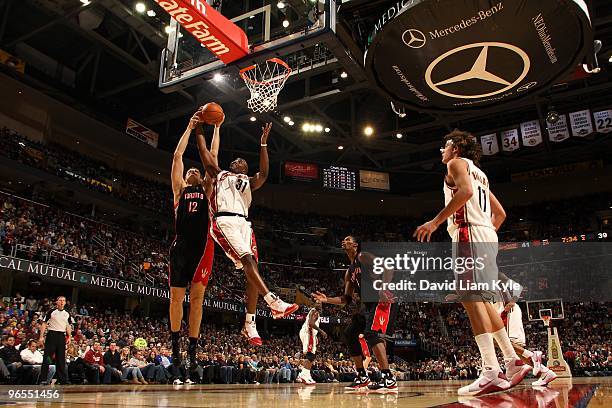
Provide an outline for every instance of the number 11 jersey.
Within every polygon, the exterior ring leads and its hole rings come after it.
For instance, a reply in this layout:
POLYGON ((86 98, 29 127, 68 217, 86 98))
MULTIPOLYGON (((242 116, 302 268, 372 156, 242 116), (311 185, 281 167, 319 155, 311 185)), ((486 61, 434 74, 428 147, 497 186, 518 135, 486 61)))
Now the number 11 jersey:
MULTIPOLYGON (((464 158, 459 159, 465 161, 468 167, 468 174, 472 187, 473 194, 463 207, 456 211, 452 216, 448 218, 448 230, 451 237, 456 229, 462 226, 481 226, 494 228, 492 224, 489 191, 490 193, 488 179, 484 172, 475 165, 472 160, 464 158)), ((453 197, 457 188, 449 186, 445 180, 444 187, 445 206, 449 203, 453 197)))
POLYGON ((218 174, 214 184, 213 194, 211 198, 211 208, 213 215, 219 213, 226 213, 237 214, 247 218, 252 198, 249 177, 243 174, 237 174, 227 171, 223 171, 218 174))

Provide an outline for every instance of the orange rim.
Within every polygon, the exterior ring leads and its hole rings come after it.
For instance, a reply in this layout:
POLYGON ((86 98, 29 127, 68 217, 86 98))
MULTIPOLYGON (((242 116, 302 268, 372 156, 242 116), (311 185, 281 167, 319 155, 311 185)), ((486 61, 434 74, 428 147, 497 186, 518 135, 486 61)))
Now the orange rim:
MULTIPOLYGON (((272 82, 268 81, 257 81, 250 78, 245 73, 251 71, 258 66, 255 64, 248 67, 243 68, 239 73, 245 82, 248 82, 254 84, 264 85, 268 85, 272 82)), ((278 58, 273 58, 266 60, 266 63, 271 62, 276 63, 282 66, 286 69, 285 78, 289 76, 292 71, 288 64, 278 58)))

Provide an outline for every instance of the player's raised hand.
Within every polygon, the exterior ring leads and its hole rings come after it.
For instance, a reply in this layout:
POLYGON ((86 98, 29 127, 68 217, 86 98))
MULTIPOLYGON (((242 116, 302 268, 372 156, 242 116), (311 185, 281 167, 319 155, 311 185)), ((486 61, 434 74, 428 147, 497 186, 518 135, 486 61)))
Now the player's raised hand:
POLYGON ((430 242, 431 235, 438 229, 438 225, 432 220, 423 224, 416 229, 412 237, 416 237, 417 241, 422 242, 430 242))
POLYGON ((316 292, 312 294, 313 299, 318 302, 322 303, 326 303, 327 301, 327 296, 324 294, 320 292, 316 291, 316 292))
POLYGON ((225 119, 225 114, 223 114, 222 118, 219 122, 214 125, 215 128, 220 128, 223 123, 225 119))
POLYGON ((201 122, 200 117, 200 110, 199 110, 195 112, 191 118, 188 125, 188 128, 192 130, 196 128, 201 122))
POLYGON ((270 132, 272 127, 272 123, 270 122, 263 127, 262 128, 261 145, 266 145, 269 137, 270 132))

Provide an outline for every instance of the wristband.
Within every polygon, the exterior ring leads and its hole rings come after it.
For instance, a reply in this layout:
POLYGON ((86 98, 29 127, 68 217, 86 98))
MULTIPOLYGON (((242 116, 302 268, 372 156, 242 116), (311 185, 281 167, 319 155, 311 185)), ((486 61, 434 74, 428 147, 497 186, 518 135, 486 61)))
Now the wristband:
POLYGON ((267 144, 260 144, 261 147, 267 147, 267 144))

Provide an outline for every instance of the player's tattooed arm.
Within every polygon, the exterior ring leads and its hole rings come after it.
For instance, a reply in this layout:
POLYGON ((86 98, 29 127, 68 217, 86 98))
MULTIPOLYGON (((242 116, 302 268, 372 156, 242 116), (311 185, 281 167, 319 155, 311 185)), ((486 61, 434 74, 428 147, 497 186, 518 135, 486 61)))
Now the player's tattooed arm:
POLYGON ((259 172, 252 177, 250 179, 251 190, 254 191, 262 187, 267 179, 269 171, 269 160, 267 148, 267 143, 272 125, 272 123, 267 123, 262 129, 261 144, 260 151, 259 172))
POLYGON ((196 139, 198 150, 202 163, 206 170, 207 174, 214 178, 222 171, 216 163, 215 160, 208 149, 203 135, 200 134, 196 135, 196 139))
POLYGON ((191 133, 195 129, 199 122, 198 116, 199 112, 196 112, 191 118, 187 127, 180 139, 174 152, 171 173, 171 180, 175 203, 177 202, 185 184, 183 176, 184 169, 183 158, 184 153, 188 144, 191 133))
POLYGON ((490 191, 489 193, 490 197, 491 211, 492 215, 491 220, 494 227, 497 232, 501 226, 506 218, 506 213, 503 207, 494 194, 490 191))
POLYGON ((473 193, 472 185, 469 176, 467 164, 465 161, 457 158, 449 161, 447 167, 449 177, 453 182, 456 188, 455 193, 447 205, 433 219, 418 227, 415 231, 413 235, 418 241, 422 242, 426 241, 429 242, 432 234, 436 231, 438 227, 458 210, 465 205, 468 200, 472 197, 473 193))

